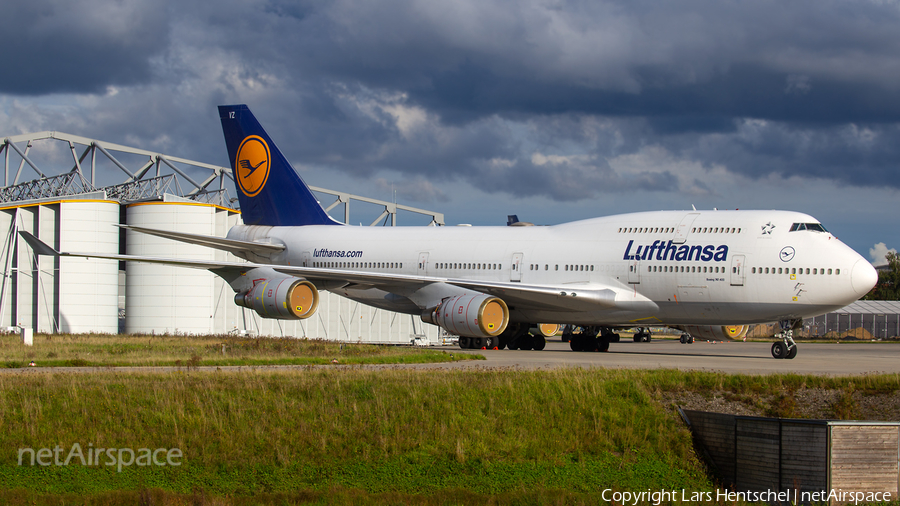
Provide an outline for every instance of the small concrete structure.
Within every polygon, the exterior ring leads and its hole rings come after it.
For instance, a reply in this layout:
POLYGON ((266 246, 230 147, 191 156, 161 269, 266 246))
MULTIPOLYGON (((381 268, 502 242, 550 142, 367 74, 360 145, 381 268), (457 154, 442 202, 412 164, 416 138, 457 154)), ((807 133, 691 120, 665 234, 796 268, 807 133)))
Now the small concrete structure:
MULTIPOLYGON (((824 493, 823 500, 829 493, 872 492, 890 493, 890 500, 897 500, 900 492, 900 422, 812 420, 751 417, 707 412, 684 410, 682 416, 691 429, 697 447, 724 485, 739 492, 796 491, 792 497, 802 499, 803 494, 824 493)), ((828 500, 829 504, 841 504, 845 501, 828 500)))

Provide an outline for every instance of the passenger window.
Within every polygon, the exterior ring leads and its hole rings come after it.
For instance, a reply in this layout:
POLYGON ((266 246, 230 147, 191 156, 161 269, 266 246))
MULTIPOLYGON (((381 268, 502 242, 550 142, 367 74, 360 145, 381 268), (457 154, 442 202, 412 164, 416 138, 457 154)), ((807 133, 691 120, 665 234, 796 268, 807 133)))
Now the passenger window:
POLYGON ((828 275, 832 275, 832 270, 830 267, 828 270, 828 275))
POLYGON ((840 269, 836 269, 835 272, 836 275, 840 275, 840 269))
POLYGON ((765 273, 768 274, 769 274, 769 269, 767 266, 765 269, 765 273))
POLYGON ((810 269, 808 268, 806 268, 806 274, 809 275, 810 273, 810 269))
POLYGON ((817 274, 817 269, 815 268, 813 268, 812 274, 815 274, 813 275, 817 274))
POLYGON ((756 273, 756 269, 757 268, 753 267, 751 272, 754 274, 756 273))

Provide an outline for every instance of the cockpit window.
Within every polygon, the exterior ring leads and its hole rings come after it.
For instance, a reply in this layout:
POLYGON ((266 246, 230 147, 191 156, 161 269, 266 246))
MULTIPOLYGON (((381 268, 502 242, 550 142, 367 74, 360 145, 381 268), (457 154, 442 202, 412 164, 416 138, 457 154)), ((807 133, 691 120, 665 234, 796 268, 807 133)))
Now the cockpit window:
POLYGON ((827 233, 827 230, 819 223, 794 223, 791 227, 790 231, 803 231, 805 230, 810 231, 827 233))

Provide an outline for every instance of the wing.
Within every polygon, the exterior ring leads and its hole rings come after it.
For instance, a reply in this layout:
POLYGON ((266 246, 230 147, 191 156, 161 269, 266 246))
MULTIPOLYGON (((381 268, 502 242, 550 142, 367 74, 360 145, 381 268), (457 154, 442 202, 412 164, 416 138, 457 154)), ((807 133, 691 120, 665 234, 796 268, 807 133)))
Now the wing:
POLYGON ((553 286, 434 277, 429 276, 405 275, 270 264, 261 264, 245 262, 219 262, 125 255, 106 255, 90 253, 59 252, 28 232, 20 231, 20 235, 38 255, 69 256, 155 263, 210 270, 218 274, 244 272, 257 268, 267 268, 283 274, 305 278, 314 283, 318 281, 338 282, 339 287, 355 286, 360 288, 375 287, 389 292, 412 293, 428 285, 439 283, 500 297, 509 305, 530 309, 564 311, 581 311, 610 310, 627 307, 632 309, 636 303, 646 308, 654 308, 656 304, 635 290, 626 287, 593 283, 553 286))
POLYGON ((122 228, 147 234, 170 239, 191 244, 195 244, 230 252, 234 254, 245 252, 251 252, 260 255, 267 255, 279 252, 285 249, 284 244, 254 242, 229 239, 218 237, 184 233, 127 225, 116 225, 122 228))

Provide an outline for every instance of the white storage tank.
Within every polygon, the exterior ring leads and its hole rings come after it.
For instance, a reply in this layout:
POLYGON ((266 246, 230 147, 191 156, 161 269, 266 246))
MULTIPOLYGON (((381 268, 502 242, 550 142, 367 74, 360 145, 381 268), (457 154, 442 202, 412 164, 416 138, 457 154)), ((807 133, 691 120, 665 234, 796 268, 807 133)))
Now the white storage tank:
MULTIPOLYGON (((216 276, 206 270, 136 262, 126 262, 125 333, 207 334, 215 331, 216 295, 216 276)), ((164 200, 129 204, 126 207, 126 222, 130 225, 204 235, 222 235, 216 226, 216 217, 222 208, 165 194, 164 200)), ((128 231, 126 235, 126 254, 131 255, 212 261, 217 259, 217 250, 140 233, 128 231)))
POLYGON ((35 256, 25 241, 18 240, 18 231, 28 231, 58 250, 117 254, 119 246, 119 203, 107 200, 102 192, 64 199, 45 199, 18 203, 0 210, 0 228, 5 239, 0 250, 0 263, 6 273, 0 291, 0 327, 23 326, 38 332, 56 333, 117 332, 118 261, 67 257, 35 256))
MULTIPOLYGON (((114 334, 118 332, 118 262, 114 260, 68 257, 59 257, 59 313, 58 317, 59 331, 63 333, 90 333, 94 332, 114 334)), ((114 255, 118 253, 120 231, 118 227, 120 206, 118 202, 101 200, 68 200, 60 203, 59 222, 59 250, 74 252, 91 252, 114 255)))

